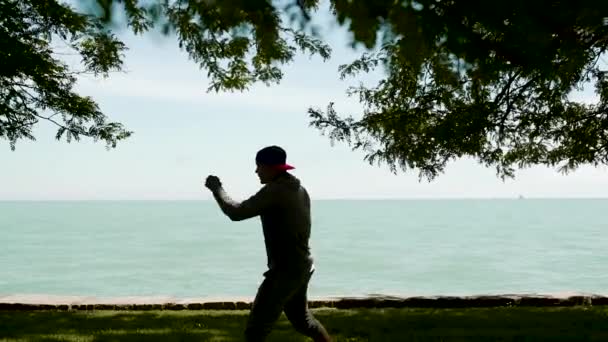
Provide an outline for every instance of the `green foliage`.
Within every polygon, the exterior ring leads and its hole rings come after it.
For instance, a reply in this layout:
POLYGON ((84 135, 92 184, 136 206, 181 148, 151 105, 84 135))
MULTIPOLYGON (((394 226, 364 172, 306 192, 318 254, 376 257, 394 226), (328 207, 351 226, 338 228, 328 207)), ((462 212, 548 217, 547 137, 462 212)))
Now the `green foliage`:
POLYGON ((80 1, 81 8, 94 10, 87 15, 78 12, 60 1, 23 0, 0 0, 0 64, 4 65, 0 79, 0 138, 8 139, 13 150, 19 138, 33 139, 32 128, 41 119, 48 120, 58 125, 57 139, 65 135, 68 141, 84 136, 105 140, 109 146, 115 147, 117 142, 132 134, 117 123, 109 123, 91 98, 81 96, 72 91, 78 73, 85 72, 106 77, 109 72, 122 70, 122 53, 126 47, 112 33, 114 17, 117 11, 125 14, 127 26, 139 35, 159 25, 165 34, 176 36, 179 44, 202 69, 206 70, 211 81, 208 91, 243 91, 256 81, 269 85, 278 83, 283 76, 280 66, 292 61, 298 51, 321 56, 325 61, 330 55, 330 48, 314 35, 306 32, 303 20, 298 30, 286 23, 285 14, 292 14, 291 24, 305 12, 315 8, 317 1, 300 1, 279 6, 261 0, 201 1, 182 0, 168 1, 108 0, 80 1), (57 42, 80 55, 85 71, 71 71, 61 59, 57 42), (58 114, 61 120, 54 119, 58 114))
POLYGON ((501 177, 513 177, 515 169, 536 165, 558 166, 562 171, 569 171, 583 164, 608 164, 608 112, 607 71, 600 61, 608 45, 608 2, 584 1, 577 2, 545 1, 441 1, 423 0, 415 2, 333 0, 332 4, 338 20, 348 25, 356 40, 374 49, 352 63, 341 67, 342 77, 353 76, 383 65, 387 75, 376 86, 351 88, 350 93, 358 96, 365 109, 361 120, 339 117, 331 103, 326 111, 310 109, 311 124, 330 136, 331 140, 346 142, 354 149, 364 150, 368 161, 388 164, 392 171, 417 169, 422 178, 432 179, 442 172, 450 161, 465 156, 474 157, 486 166, 494 166, 501 177), (596 104, 586 104, 570 101, 567 96, 586 82, 592 82, 601 100, 596 104))
POLYGON ((34 1, 0 0, 0 99, 0 137, 8 140, 13 151, 17 140, 24 138, 35 140, 31 130, 41 120, 48 120, 58 126, 57 139, 64 137, 69 141, 85 136, 105 141, 108 147, 115 147, 118 141, 127 138, 131 133, 117 123, 109 122, 91 98, 78 95, 73 90, 78 72, 69 69, 66 63, 59 60, 56 46, 60 44, 72 53, 77 53, 82 57, 85 67, 83 71, 106 76, 109 72, 120 69, 122 64, 121 53, 125 48, 113 35, 102 29, 102 25, 91 18, 77 13, 67 6, 56 1, 34 1))
POLYGON ((175 35, 179 45, 200 68, 206 72, 211 81, 208 91, 246 91, 252 83, 261 82, 267 85, 277 84, 283 76, 280 66, 290 62, 298 51, 320 56, 325 60, 329 59, 331 48, 312 34, 308 34, 304 28, 306 19, 302 14, 317 7, 317 1, 302 1, 286 3, 282 6, 263 0, 235 0, 223 1, 207 0, 203 1, 181 0, 170 1, 166 0, 149 1, 125 0, 96 0, 99 16, 105 23, 111 23, 118 12, 126 14, 128 25, 137 33, 143 32, 158 25, 166 35, 175 35), (292 22, 299 20, 301 29, 296 30, 285 22, 286 16, 291 13, 292 22))
POLYGON ((267 1, 253 0, 205 1, 194 2, 186 0, 177 0, 171 2, 163 1, 161 5, 162 11, 166 16, 165 32, 176 34, 180 47, 187 51, 191 59, 207 72, 211 82, 209 90, 217 91, 243 91, 256 82, 262 82, 268 85, 279 83, 283 75, 279 66, 292 61, 298 49, 302 51, 320 55, 324 59, 329 58, 331 49, 319 39, 285 25, 281 16, 281 9, 267 1))
MULTIPOLYGON (((433 0, 405 1, 376 0, 372 1, 329 0, 337 21, 353 33, 353 45, 361 44, 368 49, 360 58, 340 68, 341 78, 352 77, 381 68, 385 76, 377 85, 350 88, 348 93, 358 97, 363 106, 363 115, 342 117, 330 103, 326 111, 310 108, 311 125, 335 141, 365 151, 368 162, 387 164, 392 171, 416 169, 422 178, 432 179, 442 173, 451 160, 471 156, 487 167, 495 167, 499 177, 512 177, 516 169, 537 165, 556 167, 566 172, 585 164, 608 164, 608 71, 602 59, 608 45, 608 2, 591 0, 568 2, 554 0, 440 1, 433 0), (600 97, 596 103, 582 103, 570 100, 568 95, 589 83, 600 97)), ((137 34, 156 28, 177 38, 178 44, 208 75, 211 81, 208 91, 243 91, 256 82, 272 85, 281 81, 283 65, 292 61, 298 51, 328 59, 332 50, 307 23, 319 4, 319 0, 147 0, 81 0, 82 4, 94 9, 90 15, 81 14, 56 1, 0 0, 0 62, 3 66, 0 76, 0 137, 8 139, 13 147, 18 138, 32 138, 31 129, 40 119, 51 120, 59 125, 58 137, 77 138, 82 135, 104 140, 111 146, 130 135, 118 123, 108 123, 92 99, 80 96, 72 91, 76 73, 57 59, 54 42, 62 42, 80 55, 86 72, 103 76, 122 67, 121 53, 126 47, 110 32, 117 13, 125 14, 126 25, 137 34)))

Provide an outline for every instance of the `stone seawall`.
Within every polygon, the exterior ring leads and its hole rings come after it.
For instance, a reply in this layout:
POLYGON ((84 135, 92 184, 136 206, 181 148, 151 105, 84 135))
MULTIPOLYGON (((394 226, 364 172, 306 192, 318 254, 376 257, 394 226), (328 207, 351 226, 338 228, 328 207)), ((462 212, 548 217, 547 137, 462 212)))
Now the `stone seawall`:
MULTIPOLYGON (((537 295, 497 295, 457 297, 453 296, 415 297, 403 297, 377 295, 361 297, 342 297, 315 299, 309 300, 309 307, 315 308, 353 309, 358 308, 460 308, 503 307, 546 307, 569 306, 591 306, 608 305, 608 297, 597 295, 581 295, 559 296, 537 295)), ((0 310, 32 311, 37 310, 58 310, 62 311, 75 310, 248 310, 251 306, 251 300, 244 299, 234 300, 200 300, 193 299, 179 300, 169 297, 129 297, 100 300, 93 297, 57 296, 37 296, 17 295, 0 297, 0 310)))

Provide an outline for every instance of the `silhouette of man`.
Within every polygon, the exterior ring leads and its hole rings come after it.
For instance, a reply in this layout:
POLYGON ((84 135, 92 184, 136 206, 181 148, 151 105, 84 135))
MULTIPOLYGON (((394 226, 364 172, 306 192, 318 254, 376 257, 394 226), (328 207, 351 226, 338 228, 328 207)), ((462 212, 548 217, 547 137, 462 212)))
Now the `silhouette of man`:
POLYGON ((268 270, 264 274, 264 279, 259 287, 248 318, 245 336, 247 341, 264 341, 283 311, 295 329, 299 332, 310 337, 315 341, 331 341, 327 331, 313 316, 308 307, 307 298, 308 283, 314 271, 313 259, 309 247, 309 240, 311 228, 310 201, 309 195, 298 179, 287 171, 295 168, 286 163, 286 152, 279 146, 268 146, 257 152, 256 159, 256 172, 263 186, 257 193, 241 203, 235 202, 226 194, 218 177, 211 175, 207 177, 205 185, 212 193, 222 212, 233 221, 239 221, 259 216, 261 217, 266 249, 268 270))

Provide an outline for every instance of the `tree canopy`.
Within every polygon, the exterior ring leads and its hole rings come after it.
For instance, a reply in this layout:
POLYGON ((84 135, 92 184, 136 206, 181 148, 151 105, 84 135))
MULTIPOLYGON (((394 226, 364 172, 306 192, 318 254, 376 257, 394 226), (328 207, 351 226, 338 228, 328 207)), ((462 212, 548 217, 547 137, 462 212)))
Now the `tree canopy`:
MULTIPOLYGON (((523 1, 519 0, 471 1, 441 0, 397 1, 379 0, 367 1, 329 0, 334 18, 352 32, 354 42, 363 44, 368 50, 352 63, 340 67, 340 77, 353 77, 380 67, 384 76, 377 85, 350 88, 349 92, 360 99, 362 112, 344 116, 336 112, 332 103, 324 110, 309 108, 311 124, 334 141, 349 144, 353 149, 365 151, 367 161, 387 164, 393 171, 415 169, 424 178, 432 179, 444 171, 450 161, 463 157, 471 157, 496 170, 501 177, 513 176, 515 169, 535 165, 547 165, 567 172, 583 164, 608 164, 608 82, 606 64, 602 59, 608 45, 608 2, 587 0, 568 2, 553 0, 523 1), (599 100, 595 104, 572 101, 568 95, 583 85, 593 86, 599 100)), ((319 0, 225 0, 113 0, 88 1, 96 10, 84 15, 57 1, 0 0, 0 62, 9 66, 0 76, 0 135, 13 143, 20 137, 31 137, 29 130, 45 110, 62 114, 61 133, 101 138, 113 145, 130 134, 117 123, 107 123, 92 99, 79 97, 70 90, 75 77, 53 54, 50 40, 59 37, 81 54, 87 71, 107 75, 108 71, 120 69, 123 45, 114 37, 106 24, 118 13, 124 13, 129 27, 138 34, 156 27, 177 38, 179 44, 210 78, 209 91, 242 91, 255 82, 278 83, 282 77, 281 66, 293 59, 298 50, 328 59, 331 49, 307 24, 319 6, 319 0)))
MULTIPOLYGON (((129 28, 139 35, 159 25, 166 34, 176 35, 181 48, 187 51, 191 59, 207 72, 211 80, 210 91, 242 91, 255 82, 276 83, 282 78, 280 65, 291 61, 299 50, 328 59, 330 54, 329 47, 313 36, 284 23, 278 14, 293 11, 291 5, 283 6, 280 10, 266 1, 151 1, 126 0, 72 1, 71 5, 64 1, 50 0, 0 0, 0 64, 2 68, 0 75, 0 137, 8 140, 13 150, 18 139, 34 139, 32 129, 41 120, 48 120, 58 126, 57 139, 66 137, 68 141, 85 136, 106 141, 108 146, 115 147, 117 142, 132 135, 121 124, 109 121, 92 98, 79 95, 73 90, 78 74, 87 73, 107 77, 110 72, 122 70, 123 52, 127 47, 113 35, 112 19, 121 11, 125 14, 129 28), (61 57, 66 54, 76 54, 81 57, 83 70, 73 70, 61 57)), ((296 8, 311 8, 309 3, 296 8)))
POLYGON ((349 143, 353 148, 367 151, 367 160, 387 163, 393 169, 419 169, 420 176, 432 179, 442 172, 449 161, 465 156, 472 157, 487 166, 494 166, 501 177, 513 176, 515 168, 536 165, 545 165, 569 171, 583 164, 608 164, 608 82, 606 66, 601 59, 608 46, 608 2, 587 1, 571 2, 543 0, 453 1, 420 0, 416 2, 370 1, 337 1, 332 2, 340 22, 351 21, 350 28, 356 38, 372 48, 377 40, 375 33, 381 34, 380 48, 341 68, 341 77, 347 77, 379 67, 385 68, 386 76, 374 88, 358 87, 350 90, 365 105, 362 119, 340 117, 330 104, 325 112, 311 109, 312 124, 330 135, 332 139, 349 143), (600 99, 597 103, 588 104, 571 101, 567 95, 589 81, 600 99))
POLYGON ((0 0, 0 137, 8 140, 13 151, 17 140, 24 138, 35 139, 32 133, 33 127, 41 120, 48 120, 58 126, 57 139, 65 136, 68 141, 85 136, 103 140, 110 146, 116 146, 117 141, 128 137, 131 133, 115 122, 109 122, 93 99, 77 94, 73 89, 78 73, 86 73, 107 76, 109 72, 120 69, 122 64, 121 53, 126 47, 102 26, 102 22, 76 12, 64 4, 53 1, 42 1, 0 0), (68 67, 67 63, 60 60, 60 54, 79 54, 84 65, 83 70, 74 70, 68 67))

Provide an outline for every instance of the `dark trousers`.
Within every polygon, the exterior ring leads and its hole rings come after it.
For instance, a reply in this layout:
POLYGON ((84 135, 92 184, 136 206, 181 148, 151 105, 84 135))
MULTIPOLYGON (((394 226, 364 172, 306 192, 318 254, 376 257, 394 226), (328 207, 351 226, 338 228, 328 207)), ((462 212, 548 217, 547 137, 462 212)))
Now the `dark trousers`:
POLYGON ((259 288, 251 309, 245 332, 246 341, 251 342, 264 341, 271 331, 274 324, 284 310, 288 319, 297 331, 318 341, 330 340, 324 328, 313 316, 308 307, 307 298, 307 290, 309 281, 314 271, 306 272, 283 272, 271 270, 264 274, 265 278, 259 288))

